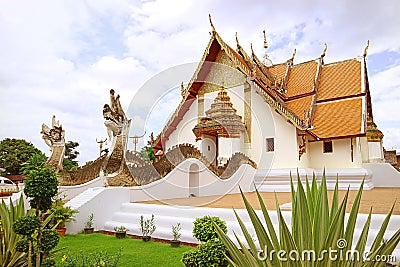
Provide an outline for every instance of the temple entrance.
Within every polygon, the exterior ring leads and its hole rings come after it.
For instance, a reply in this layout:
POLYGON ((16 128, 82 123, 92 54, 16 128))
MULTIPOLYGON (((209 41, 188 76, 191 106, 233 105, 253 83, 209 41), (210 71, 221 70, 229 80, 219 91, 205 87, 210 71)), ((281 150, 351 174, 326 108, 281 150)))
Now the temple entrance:
POLYGON ((194 163, 190 165, 189 170, 189 195, 193 197, 199 196, 199 166, 196 164, 194 163))

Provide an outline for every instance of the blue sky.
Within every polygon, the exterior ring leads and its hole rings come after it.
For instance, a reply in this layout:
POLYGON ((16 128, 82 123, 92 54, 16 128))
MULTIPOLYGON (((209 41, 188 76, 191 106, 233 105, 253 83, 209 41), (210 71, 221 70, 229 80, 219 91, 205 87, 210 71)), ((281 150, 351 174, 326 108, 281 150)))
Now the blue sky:
MULTIPOLYGON (((126 109, 137 91, 150 78, 168 68, 181 64, 199 61, 209 39, 208 13, 212 14, 215 27, 225 41, 235 48, 235 32, 237 32, 242 46, 249 52, 251 43, 261 58, 263 53, 262 42, 262 30, 266 28, 269 44, 269 56, 275 64, 289 59, 295 47, 298 51, 294 63, 314 59, 320 55, 324 47, 324 43, 328 43, 326 63, 361 56, 368 39, 372 41, 368 54, 368 69, 375 121, 384 134, 384 145, 389 149, 400 148, 400 113, 397 108, 400 101, 400 35, 397 25, 400 25, 400 2, 395 0, 371 1, 356 0, 320 1, 313 0, 293 1, 211 1, 179 1, 175 0, 135 1, 124 0, 104 1, 95 0, 77 1, 46 0, 26 1, 0 1, 0 56, 2 63, 0 67, 1 124, 0 139, 7 137, 24 138, 48 154, 48 148, 41 139, 40 132, 42 122, 50 125, 52 113, 56 115, 66 130, 66 139, 80 142, 80 164, 97 157, 99 149, 94 139, 107 137, 103 123, 102 107, 108 100, 109 89, 114 88, 121 96, 122 104, 126 109)), ((172 111, 176 101, 177 89, 160 102, 152 114, 148 131, 161 129, 162 123, 172 111)))

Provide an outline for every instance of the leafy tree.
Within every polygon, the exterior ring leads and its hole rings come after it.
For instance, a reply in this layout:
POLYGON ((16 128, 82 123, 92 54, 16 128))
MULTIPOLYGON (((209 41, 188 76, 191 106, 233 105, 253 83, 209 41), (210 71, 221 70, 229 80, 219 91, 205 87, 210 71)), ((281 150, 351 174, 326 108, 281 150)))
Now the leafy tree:
POLYGON ((63 161, 63 168, 66 170, 72 170, 77 168, 78 166, 78 162, 76 159, 80 153, 75 149, 79 146, 79 143, 78 142, 68 141, 65 145, 65 157, 63 161))
POLYGON ((33 144, 25 140, 21 139, 17 139, 5 138, 0 143, 0 166, 5 169, 6 169, 5 174, 21 174, 21 164, 27 161, 34 153, 43 154, 40 150, 33 146, 33 144))
POLYGON ((47 157, 42 153, 35 153, 25 162, 21 164, 21 170, 22 174, 29 175, 30 171, 33 170, 38 170, 44 167, 45 163, 46 163, 47 157))
POLYGON ((142 148, 139 153, 143 160, 148 161, 153 161, 155 158, 155 156, 153 148, 149 140, 147 144, 147 145, 142 148))
POLYGON ((21 217, 14 221, 13 226, 13 230, 18 234, 24 236, 25 243, 20 242, 18 245, 18 249, 22 251, 28 251, 27 263, 28 267, 33 266, 39 267, 46 259, 50 255, 50 251, 58 244, 59 236, 54 230, 46 229, 46 227, 53 217, 54 215, 50 214, 49 210, 52 206, 54 197, 58 194, 58 183, 56 175, 52 167, 36 167, 29 172, 29 178, 25 182, 24 194, 29 198, 31 209, 26 216, 21 217), (35 259, 34 264, 31 260, 35 259))

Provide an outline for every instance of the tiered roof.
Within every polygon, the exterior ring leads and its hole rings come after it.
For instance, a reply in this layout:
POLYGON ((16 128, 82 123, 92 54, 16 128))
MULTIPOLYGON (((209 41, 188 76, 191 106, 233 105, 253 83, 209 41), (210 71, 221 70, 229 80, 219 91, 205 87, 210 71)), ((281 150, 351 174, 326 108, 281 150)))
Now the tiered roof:
POLYGON ((324 65, 324 59, 327 46, 319 58, 298 64, 293 64, 295 53, 287 62, 266 67, 252 51, 252 56, 248 56, 237 40, 237 49, 235 50, 226 44, 212 26, 211 38, 199 65, 190 82, 184 91, 182 102, 168 123, 153 144, 157 150, 162 148, 162 140, 168 139, 170 133, 183 117, 181 108, 188 101, 192 103, 210 70, 208 62, 214 62, 218 53, 224 51, 238 70, 243 73, 247 80, 264 99, 269 105, 302 132, 308 134, 310 140, 330 139, 361 136, 366 136, 366 118, 372 118, 372 108, 366 69, 366 50, 364 56, 324 65))

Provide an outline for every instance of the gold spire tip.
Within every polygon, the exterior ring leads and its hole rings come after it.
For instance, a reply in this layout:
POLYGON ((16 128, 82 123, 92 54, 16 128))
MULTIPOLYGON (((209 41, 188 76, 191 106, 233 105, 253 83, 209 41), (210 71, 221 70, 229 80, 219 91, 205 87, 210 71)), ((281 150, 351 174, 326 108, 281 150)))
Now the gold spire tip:
POLYGON ((326 42, 325 45, 325 46, 323 51, 321 55, 321 57, 323 57, 327 54, 326 53, 328 46, 326 42))
POLYGON ((265 28, 263 31, 264 44, 264 48, 267 49, 268 47, 268 43, 267 42, 265 28))
POLYGON ((211 27, 213 32, 215 32, 215 28, 213 24, 211 15, 209 12, 209 19, 211 27))
POLYGON ((364 50, 364 55, 362 56, 366 57, 367 55, 368 50, 370 45, 370 40, 368 40, 367 43, 367 45, 364 50))
POLYGON ((297 49, 295 48, 292 55, 291 60, 293 61, 297 51, 297 49))

